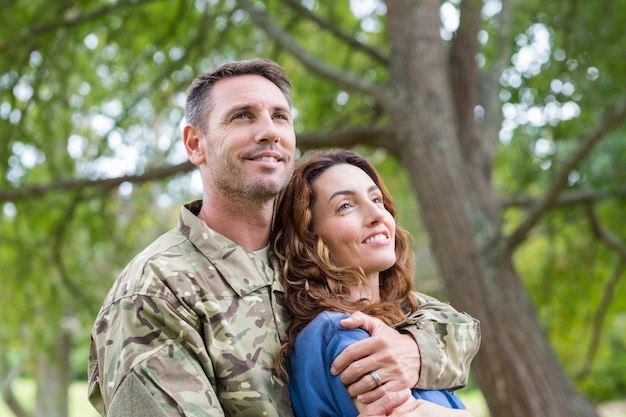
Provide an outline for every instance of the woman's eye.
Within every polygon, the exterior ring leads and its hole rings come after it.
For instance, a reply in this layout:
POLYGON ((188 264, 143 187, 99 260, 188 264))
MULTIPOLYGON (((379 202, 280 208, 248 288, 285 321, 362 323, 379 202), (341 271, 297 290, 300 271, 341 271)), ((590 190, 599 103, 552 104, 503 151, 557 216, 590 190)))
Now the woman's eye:
POLYGON ((350 208, 352 206, 348 203, 343 203, 338 207, 337 211, 343 211, 350 208))
POLYGON ((371 200, 375 203, 378 204, 384 204, 384 200, 383 197, 379 196, 380 197, 375 197, 371 200))

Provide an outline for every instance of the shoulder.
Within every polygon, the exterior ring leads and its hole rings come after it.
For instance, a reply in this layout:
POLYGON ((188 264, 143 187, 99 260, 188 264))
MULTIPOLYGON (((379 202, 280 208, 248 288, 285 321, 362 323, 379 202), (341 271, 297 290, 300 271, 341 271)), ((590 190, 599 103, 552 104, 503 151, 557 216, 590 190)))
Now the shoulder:
POLYGON ((311 350, 316 350, 332 354, 331 356, 339 353, 346 347, 355 342, 369 337, 368 333, 361 329, 350 329, 342 327, 340 321, 349 316, 349 314, 331 311, 326 311, 321 313, 312 320, 298 336, 296 339, 295 349, 300 351, 311 352, 311 350))
POLYGON ((307 326, 304 331, 308 331, 313 332, 321 330, 332 329, 336 330, 341 328, 340 321, 345 318, 349 317, 349 314, 345 313, 338 312, 332 311, 324 311, 315 317, 307 326))
POLYGON ((116 298, 133 293, 141 294, 159 292, 155 287, 161 287, 162 282, 173 276, 187 271, 191 268, 198 269, 190 259, 199 257, 192 255, 197 251, 184 235, 177 229, 172 229, 159 237, 131 259, 121 272, 113 286, 111 296, 116 298))
POLYGON ((354 415, 358 413, 339 376, 333 376, 329 371, 334 360, 346 347, 360 339, 368 337, 367 333, 360 329, 344 329, 339 322, 350 315, 343 313, 328 311, 317 315, 302 332, 298 335, 294 349, 290 356, 290 369, 289 385, 292 403, 297 415, 354 415))

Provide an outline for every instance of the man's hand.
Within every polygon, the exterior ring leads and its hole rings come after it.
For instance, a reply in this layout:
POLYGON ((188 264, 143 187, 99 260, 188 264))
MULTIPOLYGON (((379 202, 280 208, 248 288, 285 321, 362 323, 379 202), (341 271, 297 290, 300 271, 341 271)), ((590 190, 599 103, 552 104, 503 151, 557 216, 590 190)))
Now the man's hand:
POLYGON ((472 413, 466 410, 452 409, 438 405, 434 403, 422 400, 416 400, 410 396, 410 391, 406 390, 400 392, 393 392, 387 394, 378 400, 368 405, 365 409, 358 417, 381 417, 385 416, 398 417, 475 417, 472 413))
POLYGON ((362 328, 370 334, 370 338, 354 343, 345 349, 334 361, 331 368, 331 373, 335 375, 339 374, 342 381, 347 388, 350 396, 364 403, 369 403, 382 397, 386 393, 404 390, 415 386, 419 378, 421 359, 418 346, 412 336, 402 334, 378 320, 362 313, 356 312, 341 322, 342 326, 348 328, 362 328), (375 370, 382 383, 380 387, 369 373, 375 370))

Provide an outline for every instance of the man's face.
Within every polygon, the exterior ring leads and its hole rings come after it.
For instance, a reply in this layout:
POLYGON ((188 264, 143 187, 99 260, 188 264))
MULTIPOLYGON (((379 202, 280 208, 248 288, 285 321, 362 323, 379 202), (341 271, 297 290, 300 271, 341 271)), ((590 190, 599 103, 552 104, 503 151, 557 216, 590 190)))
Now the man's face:
POLYGON ((211 106, 202 143, 204 158, 203 183, 226 197, 258 202, 269 200, 277 195, 289 180, 293 172, 295 149, 295 134, 290 106, 286 98, 279 88, 266 78, 256 75, 245 75, 220 80, 214 85, 211 95, 211 106))

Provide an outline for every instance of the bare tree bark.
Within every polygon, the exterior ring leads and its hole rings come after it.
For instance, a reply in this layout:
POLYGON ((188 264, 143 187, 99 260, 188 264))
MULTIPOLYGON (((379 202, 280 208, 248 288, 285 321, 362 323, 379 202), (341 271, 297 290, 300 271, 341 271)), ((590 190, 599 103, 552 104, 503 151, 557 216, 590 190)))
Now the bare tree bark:
POLYGON ((52 356, 46 351, 39 353, 39 360, 37 365, 38 381, 35 405, 33 417, 67 417, 69 412, 68 392, 71 381, 71 369, 69 361, 69 357, 71 349, 71 336, 67 329, 60 329, 59 334, 58 343, 52 356))
POLYGON ((530 301, 512 263, 511 255, 498 228, 499 217, 493 189, 474 158, 467 159, 458 137, 457 114, 464 110, 454 106, 450 80, 445 76, 448 66, 446 49, 439 37, 439 0, 389 0, 387 5, 392 51, 392 78, 397 90, 408 93, 395 95, 394 104, 388 113, 395 128, 397 145, 403 148, 401 162, 407 169, 417 194, 424 223, 429 233, 432 251, 453 304, 481 319, 483 342, 473 370, 486 399, 492 416, 534 417, 597 416, 593 406, 575 391, 564 374, 542 330, 530 301))
MULTIPOLYGON (((3 375, 2 388, 2 398, 7 406, 16 417, 32 417, 32 415, 27 412, 16 396, 13 389, 13 382, 20 376, 22 369, 18 365, 13 368, 5 375, 3 375)), ((2 367, 3 370, 7 365, 5 362, 2 367)), ((4 358, 2 358, 2 359, 4 363, 4 358)))

